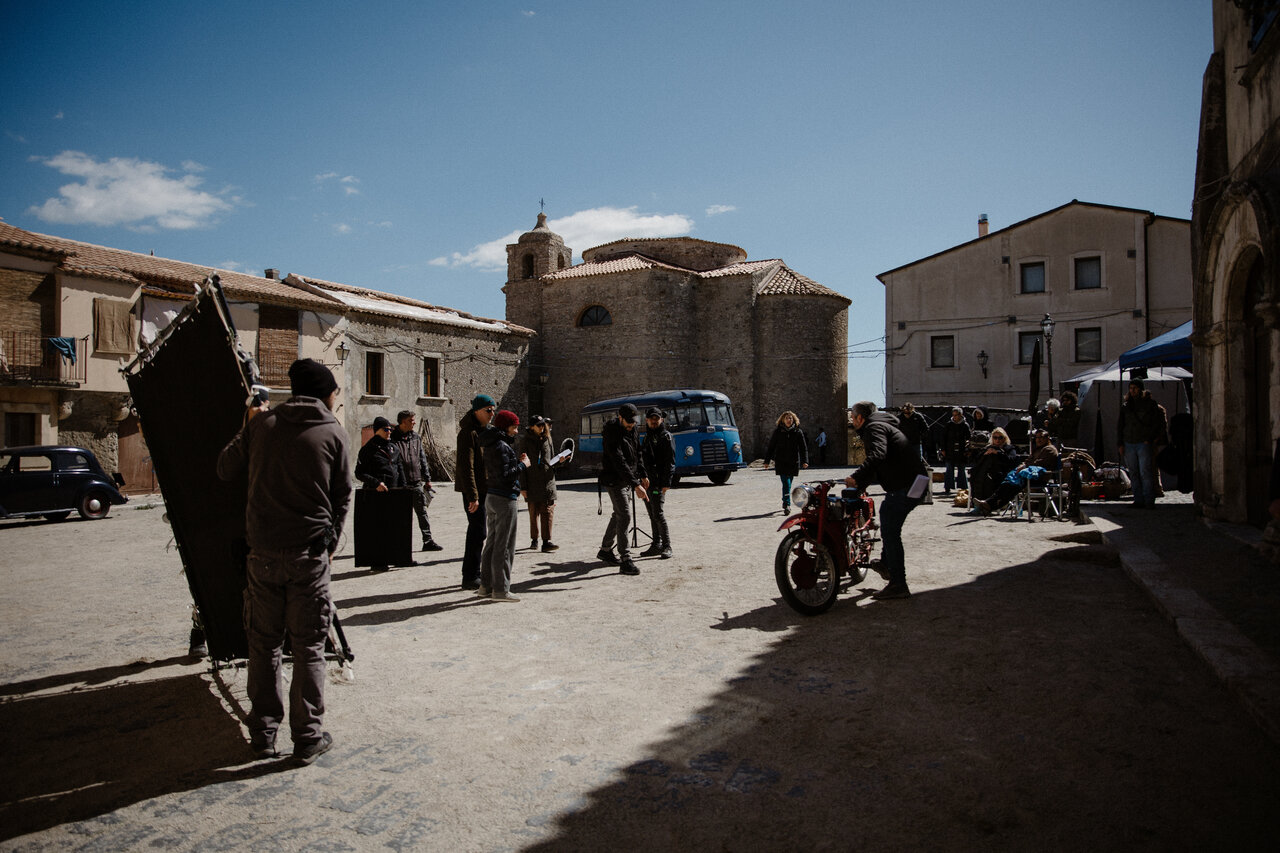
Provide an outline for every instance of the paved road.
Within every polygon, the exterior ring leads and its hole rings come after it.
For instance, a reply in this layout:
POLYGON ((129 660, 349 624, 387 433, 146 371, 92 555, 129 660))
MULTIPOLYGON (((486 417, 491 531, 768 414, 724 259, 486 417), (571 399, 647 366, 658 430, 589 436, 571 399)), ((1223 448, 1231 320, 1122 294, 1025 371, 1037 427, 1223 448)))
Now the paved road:
POLYGON ((356 653, 356 682, 329 686, 327 721, 338 745, 310 768, 250 760, 243 724, 244 672, 213 673, 185 657, 188 594, 161 510, 118 509, 102 523, 0 523, 0 848, 17 850, 142 849, 214 850, 987 849, 1271 849, 1280 826, 1280 753, 1122 568, 1120 556, 1091 525, 980 520, 940 503, 917 510, 908 521, 910 601, 872 602, 874 575, 821 618, 804 619, 779 603, 771 571, 779 521, 777 479, 769 472, 743 471, 722 488, 691 482, 670 496, 676 559, 642 561, 640 577, 626 578, 593 560, 602 528, 594 485, 576 481, 561 488, 555 555, 517 554, 513 605, 484 603, 457 589, 463 516, 451 491, 432 508, 433 528, 447 549, 418 566, 375 576, 352 567, 348 540, 335 563, 334 594, 356 653))

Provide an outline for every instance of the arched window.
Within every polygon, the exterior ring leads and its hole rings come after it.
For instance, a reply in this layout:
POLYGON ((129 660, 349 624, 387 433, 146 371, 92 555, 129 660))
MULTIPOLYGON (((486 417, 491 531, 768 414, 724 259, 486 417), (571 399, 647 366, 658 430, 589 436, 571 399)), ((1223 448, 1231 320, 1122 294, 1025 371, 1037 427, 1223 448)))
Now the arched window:
POLYGON ((558 258, 558 269, 561 270, 565 269, 566 265, 566 259, 563 255, 558 258))
POLYGON ((522 277, 526 279, 534 277, 534 255, 530 253, 523 256, 522 261, 522 277))
POLYGON ((593 305, 584 310, 580 316, 577 325, 581 327, 611 325, 612 319, 609 311, 601 305, 593 305))

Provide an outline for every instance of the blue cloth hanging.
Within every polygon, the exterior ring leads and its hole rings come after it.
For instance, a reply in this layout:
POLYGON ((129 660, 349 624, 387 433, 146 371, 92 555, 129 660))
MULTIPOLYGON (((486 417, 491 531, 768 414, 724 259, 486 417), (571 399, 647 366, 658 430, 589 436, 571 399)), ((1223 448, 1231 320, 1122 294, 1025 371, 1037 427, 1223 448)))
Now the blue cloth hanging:
POLYGON ((50 346, 63 358, 69 360, 73 366, 76 362, 76 340, 72 337, 51 337, 46 339, 50 346))

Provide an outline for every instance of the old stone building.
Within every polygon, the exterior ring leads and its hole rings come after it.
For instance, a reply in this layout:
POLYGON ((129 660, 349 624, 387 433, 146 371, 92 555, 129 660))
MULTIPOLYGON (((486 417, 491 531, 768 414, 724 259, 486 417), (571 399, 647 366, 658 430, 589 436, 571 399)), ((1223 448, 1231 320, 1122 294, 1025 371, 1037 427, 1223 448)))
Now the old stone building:
POLYGON ((620 240, 585 250, 580 264, 571 265, 572 252, 539 214, 537 226, 508 247, 507 320, 537 332, 530 346, 530 411, 553 418, 559 438, 577 434, 579 410, 590 401, 632 393, 679 388, 711 389, 727 394, 733 403, 747 459, 762 457, 778 415, 787 408, 796 411, 811 439, 821 424, 828 431, 831 459, 844 459, 847 385, 847 333, 849 298, 797 273, 780 260, 749 261, 740 247, 687 237, 620 240))
POLYGON ((1195 298, 1193 366, 1197 390, 1194 402, 1196 438, 1196 499, 1204 514, 1212 518, 1261 526, 1265 522, 1273 449, 1280 425, 1280 229, 1280 4, 1272 0, 1213 0, 1214 50, 1203 77, 1201 121, 1193 214, 1193 249, 1195 298))
POLYGON ((219 275, 242 346, 255 357, 274 402, 288 398, 287 368, 297 357, 315 358, 331 367, 342 388, 338 416, 352 436, 352 457, 376 414, 393 418, 400 409, 413 409, 441 443, 452 447, 457 423, 475 394, 483 390, 511 407, 524 405, 525 359, 532 332, 501 320, 491 320, 387 293, 268 270, 262 278, 25 231, 0 222, 0 413, 5 425, 4 446, 64 443, 90 447, 108 471, 120 470, 132 492, 154 490, 145 442, 120 370, 174 318, 208 276, 219 275))
POLYGON ((1074 201, 990 233, 983 216, 975 239, 878 275, 885 288, 886 404, 951 405, 1027 408, 1035 344, 1040 342, 1044 361, 1039 400, 1046 400, 1066 378, 1116 359, 1122 352, 1187 321, 1191 315, 1190 222, 1149 211, 1074 201), (1041 326, 1046 314, 1053 320, 1051 365, 1041 326))

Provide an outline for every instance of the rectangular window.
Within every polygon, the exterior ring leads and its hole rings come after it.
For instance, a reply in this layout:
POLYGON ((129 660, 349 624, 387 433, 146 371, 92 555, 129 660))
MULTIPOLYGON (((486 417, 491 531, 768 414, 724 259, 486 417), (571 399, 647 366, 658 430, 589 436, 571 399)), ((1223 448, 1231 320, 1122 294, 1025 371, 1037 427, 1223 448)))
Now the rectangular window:
POLYGON ((1095 327, 1091 328, 1076 328, 1075 333, 1075 361, 1080 362, 1102 362, 1102 352, 1101 328, 1095 327))
POLYGON ((1041 342, 1042 336, 1040 332, 1019 332, 1019 364, 1030 365, 1033 360, 1034 351, 1037 343, 1041 343, 1041 359, 1044 360, 1044 348, 1041 342))
POLYGON ((269 387, 289 388, 288 369, 299 356, 298 310, 291 308, 263 304, 259 310, 258 355, 257 361, 263 379, 269 387))
POLYGON ((6 447, 12 447, 27 446, 36 444, 37 415, 33 413, 26 413, 6 412, 4 420, 4 442, 6 447))
POLYGON ((1020 292, 1025 294, 1032 293, 1045 293, 1045 262, 1022 263, 1020 268, 1021 276, 1021 285, 1020 292))
POLYGON ((384 354, 376 352, 367 352, 365 356, 366 360, 365 393, 369 395, 384 396, 384 354))
POLYGON ((934 368, 955 368, 954 336, 935 336, 930 338, 930 366, 934 368))
POLYGON ((440 359, 435 357, 423 357, 423 385, 422 394, 426 397, 440 397, 440 359))
POLYGON ((1098 289, 1102 288, 1101 273, 1101 257, 1079 257, 1074 260, 1074 286, 1076 290, 1091 289, 1098 289))

